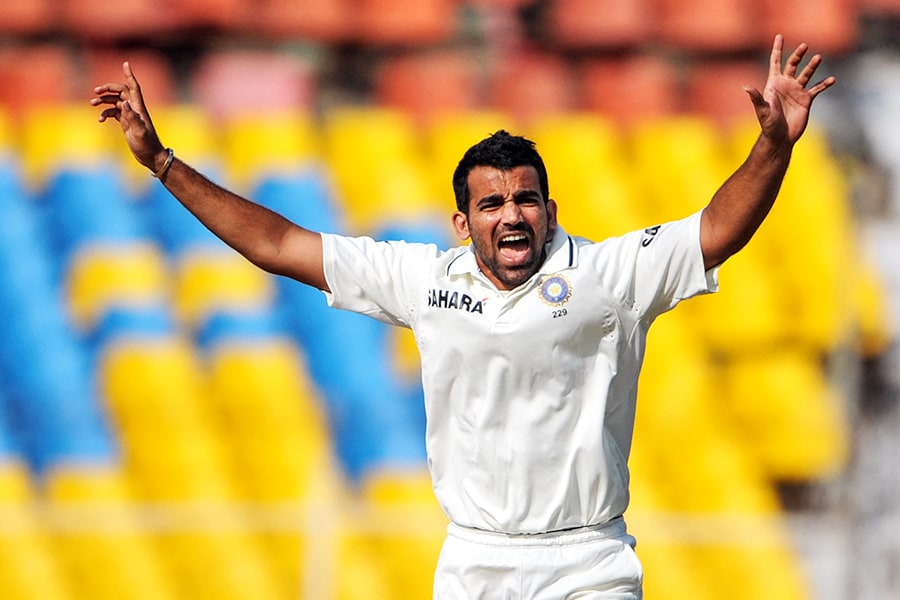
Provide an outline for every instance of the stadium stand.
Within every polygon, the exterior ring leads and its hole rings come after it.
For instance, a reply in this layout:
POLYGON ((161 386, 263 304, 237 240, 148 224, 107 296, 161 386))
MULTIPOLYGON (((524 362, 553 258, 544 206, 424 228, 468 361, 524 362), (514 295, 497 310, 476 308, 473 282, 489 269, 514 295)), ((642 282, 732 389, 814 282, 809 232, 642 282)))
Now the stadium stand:
POLYGON ((412 52, 388 56, 378 65, 373 95, 378 104, 401 110, 413 116, 420 125, 425 125, 442 114, 458 114, 476 110, 483 105, 482 82, 484 75, 482 67, 477 60, 477 55, 472 52, 438 50, 433 52, 412 52))
POLYGON ((668 118, 678 114, 682 109, 680 86, 676 66, 664 57, 647 52, 636 52, 620 55, 587 57, 576 66, 577 86, 580 109, 600 114, 627 128, 648 120, 668 118))
MULTIPOLYGON (((275 600, 426 597, 446 524, 431 491, 423 442, 424 414, 416 348, 407 331, 329 308, 322 293, 257 271, 200 225, 130 156, 114 123, 100 126, 87 102, 91 85, 121 78, 121 60, 129 60, 142 82, 164 143, 208 176, 315 230, 450 245, 451 173, 466 147, 501 127, 533 137, 546 158, 562 224, 569 232, 600 239, 698 210, 745 155, 757 130, 742 84, 762 84, 770 31, 806 41, 830 60, 848 56, 860 43, 860 16, 900 14, 892 0, 827 0, 812 11, 803 3, 689 0, 618 2, 498 0, 360 1, 193 0, 150 12, 142 2, 27 1, 0 5, 0 378, 0 598, 47 600, 102 598, 275 600), (371 73, 344 68, 371 63, 371 73)), ((811 600, 819 590, 792 539, 782 493, 785 485, 815 490, 846 478, 856 451, 856 384, 830 370, 840 361, 877 360, 894 343, 882 276, 862 249, 853 181, 824 130, 814 122, 800 146, 773 212, 751 244, 722 269, 720 294, 692 301, 653 325, 642 378, 633 451, 629 527, 638 538, 647 598, 811 600)))
POLYGON ((714 53, 728 53, 743 52, 757 48, 769 42, 769 31, 762 31, 758 3, 746 0, 663 0, 656 3, 655 7, 658 18, 656 35, 659 40, 676 48, 693 52, 714 53))
POLYGON ((310 0, 303 2, 297 2, 290 0, 256 0, 246 16, 252 29, 259 35, 268 38, 291 40, 298 39, 312 40, 328 43, 337 43, 349 41, 353 35, 353 3, 349 0, 310 0))
POLYGON ((559 0, 550 3, 547 10, 548 34, 558 46, 569 49, 603 49, 639 46, 651 40, 654 33, 653 14, 653 3, 643 0, 628 2, 585 0, 559 0))

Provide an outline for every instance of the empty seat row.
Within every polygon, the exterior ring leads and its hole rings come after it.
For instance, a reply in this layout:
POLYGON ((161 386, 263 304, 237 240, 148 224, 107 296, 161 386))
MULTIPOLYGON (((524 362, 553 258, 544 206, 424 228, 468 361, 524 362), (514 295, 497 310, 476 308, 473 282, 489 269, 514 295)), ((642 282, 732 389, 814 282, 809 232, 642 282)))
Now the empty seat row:
MULTIPOLYGON (((514 18, 525 2, 463 2, 459 0, 427 0, 412 7, 397 0, 313 0, 297 4, 278 0, 192 0, 167 11, 158 11, 137 0, 122 1, 113 9, 99 2, 28 0, 0 8, 0 31, 9 34, 29 34, 63 31, 93 42, 152 37, 160 32, 185 35, 202 28, 275 39, 302 39, 323 43, 355 41, 376 46, 441 44, 458 39, 464 32, 466 10, 478 16, 488 28, 491 15, 504 10, 514 18)), ((726 51, 747 50, 777 31, 806 39, 832 52, 851 48, 857 36, 855 23, 861 10, 877 14, 892 14, 896 7, 883 0, 868 0, 862 3, 830 0, 821 4, 813 19, 804 10, 805 5, 799 1, 754 3, 747 0, 667 0, 659 3, 646 0, 622 3, 612 1, 552 0, 534 18, 544 20, 547 39, 563 48, 613 48, 643 44, 660 40, 689 49, 726 51)))

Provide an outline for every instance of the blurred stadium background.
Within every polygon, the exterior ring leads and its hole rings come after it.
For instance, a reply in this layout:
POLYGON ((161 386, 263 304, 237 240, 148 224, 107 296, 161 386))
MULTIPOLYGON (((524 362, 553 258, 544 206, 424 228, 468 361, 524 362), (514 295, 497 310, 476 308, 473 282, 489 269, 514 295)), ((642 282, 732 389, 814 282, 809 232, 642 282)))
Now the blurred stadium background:
POLYGON ((748 150, 757 129, 742 84, 762 85, 772 36, 782 31, 791 47, 803 39, 826 57, 822 72, 839 76, 839 85, 820 98, 773 214, 747 249, 722 269, 722 293, 690 302, 656 324, 643 377, 633 456, 633 503, 627 518, 639 541, 649 599, 835 600, 892 597, 900 587, 900 495, 896 334, 900 258, 900 3, 896 0, 661 0, 115 0, 5 0, 0 7, 0 593, 3 599, 398 599, 430 597, 432 573, 445 528, 426 474, 417 356, 409 335, 326 307, 320 294, 258 272, 208 234, 130 158, 115 124, 98 125, 88 102, 94 84, 121 79, 121 61, 132 61, 164 143, 212 178, 315 229, 449 243, 450 173, 465 147, 501 127, 532 136, 546 158, 566 229, 596 240, 699 210, 748 150))

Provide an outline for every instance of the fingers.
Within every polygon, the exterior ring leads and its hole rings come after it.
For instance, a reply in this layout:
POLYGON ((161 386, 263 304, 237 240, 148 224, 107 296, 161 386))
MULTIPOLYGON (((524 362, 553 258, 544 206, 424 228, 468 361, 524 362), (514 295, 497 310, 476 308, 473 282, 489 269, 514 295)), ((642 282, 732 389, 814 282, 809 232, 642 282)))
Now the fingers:
POLYGON ((783 37, 781 34, 777 34, 774 39, 772 50, 770 56, 770 65, 769 76, 772 77, 781 74, 783 43, 783 37))
POLYGON ((785 75, 792 77, 796 75, 800 64, 808 49, 807 44, 801 43, 792 53, 787 60, 784 72, 785 75))
MULTIPOLYGON (((783 50, 783 36, 777 34, 773 46, 770 63, 770 77, 782 75, 794 78, 805 89, 822 63, 822 57, 818 54, 813 55, 801 70, 800 65, 809 48, 807 43, 800 43, 788 58, 782 71, 781 63, 783 50)), ((815 96, 835 83, 835 77, 827 77, 808 90, 815 96)))
POLYGON ((809 89, 809 93, 814 97, 816 96, 836 83, 836 77, 830 76, 819 82, 810 88, 809 89))

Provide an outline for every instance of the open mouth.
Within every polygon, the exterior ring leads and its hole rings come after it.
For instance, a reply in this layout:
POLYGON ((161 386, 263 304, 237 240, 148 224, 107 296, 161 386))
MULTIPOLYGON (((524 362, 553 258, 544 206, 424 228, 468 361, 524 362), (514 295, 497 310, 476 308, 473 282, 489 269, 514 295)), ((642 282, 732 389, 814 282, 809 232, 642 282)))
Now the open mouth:
POLYGON ((513 262, 517 262, 525 258, 530 249, 529 237, 523 233, 511 233, 502 236, 498 242, 498 247, 500 255, 504 258, 513 262))

